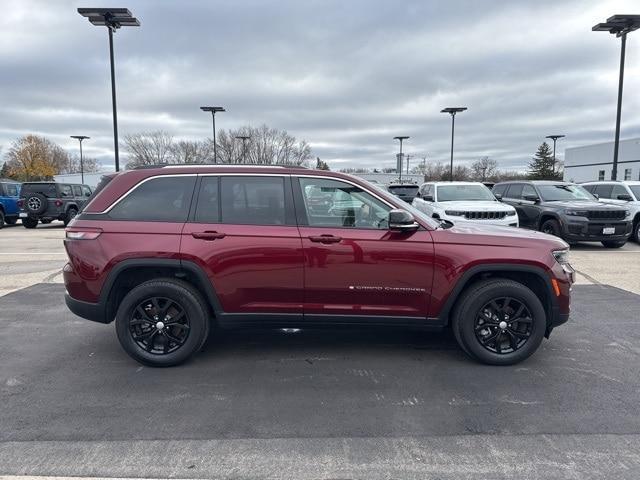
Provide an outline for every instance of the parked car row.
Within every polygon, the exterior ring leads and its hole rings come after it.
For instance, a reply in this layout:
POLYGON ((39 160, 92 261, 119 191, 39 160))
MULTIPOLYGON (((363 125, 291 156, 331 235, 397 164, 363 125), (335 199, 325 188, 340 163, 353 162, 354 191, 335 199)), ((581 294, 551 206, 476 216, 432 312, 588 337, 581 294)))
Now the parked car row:
POLYGON ((36 228, 38 223, 47 224, 55 220, 63 221, 66 226, 78 213, 92 194, 92 190, 88 185, 76 184, 68 184, 53 182, 27 182, 22 184, 8 180, 1 180, 0 185, 0 229, 6 224, 15 224, 20 218, 24 227, 29 229, 36 228))

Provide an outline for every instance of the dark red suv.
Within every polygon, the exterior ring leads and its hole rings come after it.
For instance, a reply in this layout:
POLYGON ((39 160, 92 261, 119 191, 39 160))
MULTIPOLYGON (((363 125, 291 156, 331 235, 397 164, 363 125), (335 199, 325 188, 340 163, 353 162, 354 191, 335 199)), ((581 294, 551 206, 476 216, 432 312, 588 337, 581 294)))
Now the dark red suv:
POLYGON ((67 228, 65 244, 70 260, 64 269, 67 305, 76 315, 102 323, 115 322, 119 342, 134 359, 151 366, 170 366, 183 362, 202 347, 211 329, 248 327, 383 326, 428 329, 451 327, 462 349, 472 357, 489 364, 513 364, 530 356, 553 328, 567 321, 573 272, 567 261, 567 243, 546 234, 506 227, 456 226, 430 219, 390 193, 360 179, 342 174, 298 168, 199 165, 162 167, 129 171, 104 178, 94 197, 67 228))

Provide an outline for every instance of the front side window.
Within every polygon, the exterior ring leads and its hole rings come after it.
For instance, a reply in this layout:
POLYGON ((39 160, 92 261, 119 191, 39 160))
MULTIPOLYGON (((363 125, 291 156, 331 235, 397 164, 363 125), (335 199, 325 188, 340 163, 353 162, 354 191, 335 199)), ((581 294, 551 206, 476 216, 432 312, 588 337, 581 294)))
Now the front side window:
POLYGON ((342 181, 318 178, 299 178, 309 226, 322 227, 344 227, 353 228, 388 229, 388 214, 391 208, 383 202, 359 187, 342 181), (314 199, 308 192, 320 191, 327 203, 319 208, 314 199))
POLYGON ((82 196, 86 197, 90 197, 92 193, 90 188, 87 186, 82 186, 82 196))
POLYGON ((495 198, 489 189, 483 185, 441 185, 437 187, 437 202, 460 201, 493 201, 495 198))
POLYGON ((529 184, 525 184, 523 187, 522 193, 522 197, 523 199, 527 196, 537 196, 537 192, 533 186, 529 184))
POLYGON ((538 185, 542 199, 545 201, 592 201, 597 200, 589 192, 579 185, 567 184, 551 184, 549 185, 538 185))
POLYGON ((79 197, 83 196, 82 195, 82 190, 80 186, 73 186, 73 190, 74 196, 79 197))
POLYGON ((504 184, 502 185, 497 185, 492 189, 492 193, 494 193, 494 195, 500 195, 504 196, 504 194, 508 186, 509 185, 504 184))
POLYGON ((61 196, 64 197, 71 197, 73 196, 72 187, 69 185, 61 185, 60 188, 61 196))
POLYGON ((286 221, 285 206, 284 178, 275 176, 258 176, 254 177, 246 176, 235 177, 231 176, 221 177, 221 218, 223 223, 234 224, 265 225, 285 225, 286 221))
POLYGON ((18 186, 15 184, 5 184, 6 194, 8 196, 13 197, 17 197, 18 195, 18 186))
POLYGON ((614 187, 610 184, 600 184, 595 187, 595 190, 591 191, 590 192, 590 193, 594 193, 598 195, 599 198, 608 199, 612 198, 612 187, 614 187))
POLYGON ((620 185, 621 184, 617 184, 613 186, 613 188, 611 198, 617 200, 619 196, 628 196, 629 194, 624 186, 620 185))
POLYGON ((115 220, 140 221, 185 222, 187 219, 196 176, 179 176, 177 177, 161 177, 152 179, 142 183, 113 207, 109 213, 109 217, 115 220))
POLYGON ((519 199, 522 197, 523 185, 524 184, 511 184, 508 189, 506 196, 508 198, 515 199, 519 199))

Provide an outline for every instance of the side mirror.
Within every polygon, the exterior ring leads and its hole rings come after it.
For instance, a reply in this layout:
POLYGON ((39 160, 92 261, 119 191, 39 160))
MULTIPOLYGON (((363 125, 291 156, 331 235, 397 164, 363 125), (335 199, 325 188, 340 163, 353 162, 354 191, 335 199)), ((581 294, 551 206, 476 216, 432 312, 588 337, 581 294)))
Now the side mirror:
POLYGON ((630 195, 626 194, 620 194, 622 195, 618 195, 617 198, 619 200, 628 201, 632 201, 633 199, 630 195))
POLYGON ((495 196, 495 197, 498 201, 502 201, 502 194, 497 193, 493 195, 495 196))
POLYGON ((600 196, 598 194, 594 193, 591 194, 598 200, 600 200, 600 196))
POLYGON ((540 198, 536 195, 527 194, 529 195, 524 195, 524 197, 523 198, 528 201, 535 202, 535 203, 539 202, 540 198))
POLYGON ((404 232, 411 232, 416 230, 419 228, 419 224, 415 220, 414 216, 409 212, 405 210, 399 209, 394 209, 389 212, 388 222, 389 230, 393 231, 404 232))
POLYGON ((426 201, 433 202, 434 200, 433 195, 426 195, 422 198, 426 201))
POLYGON ((91 192, 86 192, 85 195, 85 197, 89 197, 91 196, 91 192))

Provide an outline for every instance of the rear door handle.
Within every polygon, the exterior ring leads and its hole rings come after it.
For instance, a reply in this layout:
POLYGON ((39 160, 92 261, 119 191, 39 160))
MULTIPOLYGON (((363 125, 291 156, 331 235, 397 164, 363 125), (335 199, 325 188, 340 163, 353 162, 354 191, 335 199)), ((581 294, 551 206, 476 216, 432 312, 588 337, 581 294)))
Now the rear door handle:
POLYGON ((203 232, 194 232, 191 234, 193 238, 198 239, 209 241, 211 241, 224 238, 226 235, 223 233, 221 233, 213 231, 207 231, 203 232))
POLYGON ((341 237, 330 235, 324 234, 326 235, 314 236, 310 236, 308 237, 312 242, 329 244, 334 243, 339 243, 342 239, 341 237))

